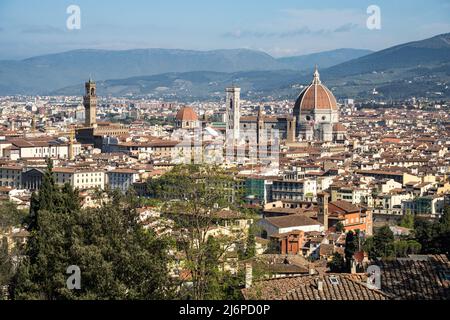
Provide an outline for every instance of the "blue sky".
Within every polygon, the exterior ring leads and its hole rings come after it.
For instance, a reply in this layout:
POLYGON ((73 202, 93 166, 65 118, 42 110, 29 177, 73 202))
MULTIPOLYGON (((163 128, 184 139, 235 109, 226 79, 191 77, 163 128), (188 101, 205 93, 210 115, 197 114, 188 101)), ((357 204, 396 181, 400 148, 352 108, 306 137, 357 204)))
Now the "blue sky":
POLYGON ((401 43, 425 38, 442 33, 450 32, 450 0, 411 1, 363 0, 320 1, 288 0, 166 0, 162 1, 148 0, 0 0, 0 59, 18 59, 36 55, 84 48, 105 49, 160 48, 175 48, 201 50, 243 48, 261 50, 278 57, 310 53, 346 47, 377 50, 401 43), (72 31, 66 29, 67 16, 66 9, 71 3, 81 7, 81 29, 72 31), (370 30, 365 26, 368 15, 366 11, 369 5, 378 5, 381 10, 381 30, 370 30))

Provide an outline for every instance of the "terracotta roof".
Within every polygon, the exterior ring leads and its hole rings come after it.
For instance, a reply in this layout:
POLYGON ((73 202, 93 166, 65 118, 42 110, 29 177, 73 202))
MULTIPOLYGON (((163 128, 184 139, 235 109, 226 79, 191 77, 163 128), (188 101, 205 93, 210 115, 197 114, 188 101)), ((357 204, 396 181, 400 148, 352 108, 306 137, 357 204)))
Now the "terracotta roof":
POLYGON ((396 299, 407 300, 448 300, 450 297, 450 263, 448 259, 445 255, 436 255, 416 256, 412 255, 408 258, 398 259, 391 261, 380 261, 376 263, 382 269, 381 286, 383 291, 396 297, 396 299))
POLYGON ((326 274, 324 275, 309 275, 287 278, 266 280, 256 283, 251 288, 242 290, 243 295, 246 300, 347 300, 387 300, 388 296, 382 292, 367 287, 364 281, 366 275, 334 274, 326 274), (318 285, 319 281, 322 281, 323 287, 320 291, 318 285))
POLYGON ((340 123, 337 123, 333 125, 333 131, 336 132, 346 132, 347 130, 345 126, 340 123))
POLYGON ((182 107, 178 112, 176 116, 176 120, 181 121, 198 121, 198 116, 194 110, 190 107, 182 107))
POLYGON ((330 214, 337 213, 348 213, 359 212, 361 208, 355 205, 350 202, 342 200, 336 200, 338 201, 330 202, 329 205, 329 210, 330 214))
POLYGON ((313 219, 303 215, 288 215, 290 216, 286 216, 276 217, 266 218, 267 221, 271 224, 277 227, 282 228, 286 228, 298 226, 319 225, 321 224, 317 221, 313 219))

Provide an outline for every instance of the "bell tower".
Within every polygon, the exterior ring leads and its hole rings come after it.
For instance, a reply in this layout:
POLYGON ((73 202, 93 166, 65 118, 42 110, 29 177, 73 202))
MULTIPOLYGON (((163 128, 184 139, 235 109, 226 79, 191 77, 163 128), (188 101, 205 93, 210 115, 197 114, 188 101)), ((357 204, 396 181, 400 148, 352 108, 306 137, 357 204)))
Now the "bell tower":
POLYGON ((328 232, 329 224, 329 214, 328 210, 329 204, 329 194, 325 192, 324 192, 317 194, 318 210, 319 208, 318 213, 317 218, 318 216, 318 221, 323 224, 325 233, 327 230, 328 232))
POLYGON ((227 131, 232 132, 233 142, 234 144, 239 139, 240 135, 240 93, 241 89, 233 85, 232 87, 226 88, 226 103, 227 131))
POLYGON ((96 127, 96 110, 97 104, 96 87, 96 83, 90 79, 89 80, 89 81, 85 83, 85 94, 83 99, 83 103, 85 110, 85 127, 96 127))

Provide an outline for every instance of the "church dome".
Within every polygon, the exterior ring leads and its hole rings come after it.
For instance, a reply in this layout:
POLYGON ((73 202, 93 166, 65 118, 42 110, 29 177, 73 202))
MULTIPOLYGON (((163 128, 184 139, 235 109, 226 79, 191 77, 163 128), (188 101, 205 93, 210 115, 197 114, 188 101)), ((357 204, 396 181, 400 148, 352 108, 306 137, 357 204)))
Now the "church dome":
POLYGON ((197 121, 199 120, 198 116, 194 110, 190 107, 182 107, 178 112, 176 116, 176 120, 181 121, 197 121))
POLYGON ((338 110, 337 102, 333 94, 327 87, 322 84, 320 80, 320 76, 318 70, 316 69, 314 74, 314 78, 311 84, 301 92, 296 101, 294 108, 298 112, 304 111, 323 110, 338 110))

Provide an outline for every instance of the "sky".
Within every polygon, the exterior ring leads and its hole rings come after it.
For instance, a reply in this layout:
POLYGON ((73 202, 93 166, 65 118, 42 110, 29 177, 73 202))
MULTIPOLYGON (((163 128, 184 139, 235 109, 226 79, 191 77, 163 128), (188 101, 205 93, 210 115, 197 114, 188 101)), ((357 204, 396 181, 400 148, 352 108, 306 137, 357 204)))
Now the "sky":
POLYGON ((33 56, 79 49, 107 49, 122 50, 140 48, 162 48, 204 50, 244 48, 264 51, 275 57, 292 56, 342 48, 352 48, 378 50, 406 42, 424 39, 438 34, 450 32, 450 0, 409 1, 405 0, 342 0, 338 1, 324 0, 319 1, 289 0, 125 0, 0 0, 0 59, 23 59, 33 56), (381 29, 370 30, 365 23, 370 15, 366 11, 371 4, 380 7, 381 29), (69 17, 67 9, 72 4, 80 7, 80 29, 68 30, 66 22, 69 17))

